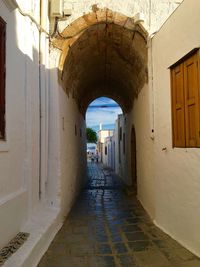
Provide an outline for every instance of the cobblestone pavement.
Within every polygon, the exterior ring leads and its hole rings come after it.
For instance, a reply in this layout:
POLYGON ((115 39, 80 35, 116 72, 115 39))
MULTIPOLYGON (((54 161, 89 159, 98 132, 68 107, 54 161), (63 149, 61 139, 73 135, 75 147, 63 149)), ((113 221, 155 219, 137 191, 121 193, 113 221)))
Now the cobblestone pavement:
POLYGON ((200 260, 191 253, 165 234, 155 226, 137 200, 133 195, 128 195, 123 188, 123 185, 115 175, 101 164, 89 163, 88 167, 89 179, 88 185, 82 193, 63 226, 56 236, 40 263, 37 267, 114 267, 116 266, 135 267, 200 267, 200 260))

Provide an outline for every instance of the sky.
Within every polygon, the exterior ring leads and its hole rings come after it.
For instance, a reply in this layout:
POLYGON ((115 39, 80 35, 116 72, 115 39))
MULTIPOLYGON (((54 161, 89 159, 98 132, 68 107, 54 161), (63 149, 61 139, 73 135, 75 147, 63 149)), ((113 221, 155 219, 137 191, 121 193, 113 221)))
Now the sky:
POLYGON ((122 114, 122 111, 119 105, 113 100, 104 96, 93 101, 89 106, 86 113, 86 121, 87 127, 90 127, 97 131, 99 130, 99 124, 102 123, 103 129, 113 129, 114 127, 115 120, 117 119, 118 114, 122 114))

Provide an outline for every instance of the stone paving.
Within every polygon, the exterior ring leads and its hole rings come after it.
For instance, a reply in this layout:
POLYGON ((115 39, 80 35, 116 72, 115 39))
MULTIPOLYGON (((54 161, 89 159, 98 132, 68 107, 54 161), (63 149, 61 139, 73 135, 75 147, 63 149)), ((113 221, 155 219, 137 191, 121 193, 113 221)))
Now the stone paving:
POLYGON ((37 267, 122 267, 181 267, 200 267, 200 259, 184 248, 154 225, 136 198, 132 195, 128 195, 121 181, 108 169, 103 167, 101 164, 89 163, 88 168, 89 180, 87 186, 80 196, 63 226, 54 239, 46 253, 37 267))

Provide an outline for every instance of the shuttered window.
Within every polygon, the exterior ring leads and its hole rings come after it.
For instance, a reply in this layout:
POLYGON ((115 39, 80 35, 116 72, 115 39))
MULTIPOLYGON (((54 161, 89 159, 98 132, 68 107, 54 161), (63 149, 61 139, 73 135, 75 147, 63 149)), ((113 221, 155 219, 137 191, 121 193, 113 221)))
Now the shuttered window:
POLYGON ((200 147, 200 105, 199 96, 200 98, 199 89, 199 51, 194 51, 196 52, 191 53, 183 59, 173 66, 171 68, 171 75, 172 97, 172 112, 173 134, 173 147, 200 147))
POLYGON ((0 139, 5 139, 5 52, 6 34, 6 24, 0 17, 0 139))

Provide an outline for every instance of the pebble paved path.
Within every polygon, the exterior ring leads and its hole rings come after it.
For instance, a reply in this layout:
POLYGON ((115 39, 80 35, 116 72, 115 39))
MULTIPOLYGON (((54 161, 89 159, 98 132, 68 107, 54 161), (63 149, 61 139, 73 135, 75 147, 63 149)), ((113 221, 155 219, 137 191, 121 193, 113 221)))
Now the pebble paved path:
POLYGON ((200 267, 200 259, 195 256, 157 228, 152 222, 137 200, 133 195, 127 195, 120 180, 108 169, 103 167, 101 164, 89 163, 88 168, 89 180, 87 186, 80 196, 63 226, 54 239, 46 253, 37 267, 122 267, 191 267, 200 267))

